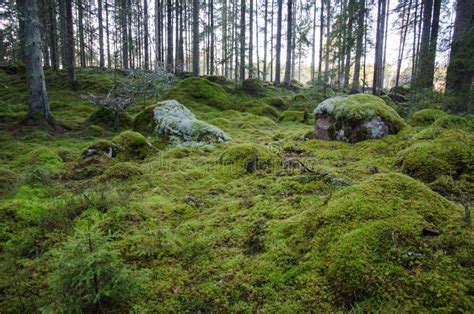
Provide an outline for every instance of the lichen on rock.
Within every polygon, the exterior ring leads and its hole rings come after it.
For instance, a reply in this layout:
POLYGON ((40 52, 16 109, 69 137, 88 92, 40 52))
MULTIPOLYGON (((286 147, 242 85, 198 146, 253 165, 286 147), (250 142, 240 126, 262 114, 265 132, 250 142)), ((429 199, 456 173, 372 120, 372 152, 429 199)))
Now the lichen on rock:
POLYGON ((173 146, 202 146, 208 144, 222 143, 231 140, 230 136, 217 127, 201 120, 197 119, 195 115, 187 108, 176 100, 166 100, 158 103, 152 110, 146 110, 148 115, 152 114, 153 122, 148 125, 154 128, 154 134, 160 137, 165 141, 173 146))
POLYGON ((325 100, 318 105, 314 111, 315 117, 315 137, 324 140, 336 140, 354 143, 369 139, 375 139, 380 138, 388 134, 396 134, 406 124, 394 109, 386 105, 384 101, 380 98, 372 95, 364 94, 357 94, 348 96, 338 96, 331 98, 325 100))

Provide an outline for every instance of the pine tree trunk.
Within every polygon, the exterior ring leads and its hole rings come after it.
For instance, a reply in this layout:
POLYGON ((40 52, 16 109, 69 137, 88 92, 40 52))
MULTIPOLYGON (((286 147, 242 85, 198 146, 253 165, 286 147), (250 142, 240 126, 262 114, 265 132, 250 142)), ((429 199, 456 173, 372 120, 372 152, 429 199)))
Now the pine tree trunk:
POLYGON ((103 23, 102 0, 98 0, 98 20, 99 26, 98 24, 99 34, 99 67, 102 69, 106 68, 105 67, 104 45, 103 23))
POLYGON ((435 67, 435 62, 437 43, 439 28, 439 22, 441 6, 441 0, 434 0, 433 14, 432 21, 430 36, 430 40, 429 53, 427 65, 428 66, 427 71, 427 75, 426 88, 433 88, 434 73, 435 67))
POLYGON ((106 31, 107 49, 107 67, 110 68, 111 68, 112 61, 111 60, 110 43, 110 39, 109 20, 109 6, 107 1, 105 1, 105 7, 104 7, 106 14, 106 31))
POLYGON ((51 56, 51 66, 53 71, 57 71, 59 67, 58 48, 57 32, 56 13, 56 0, 49 0, 49 41, 51 56))
POLYGON ((199 10, 199 0, 193 0, 193 23, 192 27, 193 31, 193 54, 192 52, 193 58, 192 56, 193 64, 193 76, 197 77, 198 75, 199 77, 199 10))
POLYGON ((400 37, 399 49, 399 53, 397 63, 396 76, 395 87, 399 86, 401 67, 404 54, 404 52, 406 40, 410 18, 411 12, 412 0, 410 0, 408 5, 408 9, 406 9, 405 5, 404 5, 402 17, 402 23, 400 37), (405 19, 405 15, 407 16, 406 21, 405 19))
POLYGON ((214 76, 215 56, 215 39, 214 10, 214 0, 210 0, 210 28, 211 32, 210 37, 210 74, 214 76))
POLYGON ((383 54, 384 40, 385 30, 384 32, 385 24, 386 0, 379 0, 378 7, 377 25, 375 54, 374 67, 374 71, 373 84, 372 91, 374 95, 380 95, 383 82, 383 54))
POLYGON ((275 82, 274 80, 275 85, 279 85, 280 84, 280 80, 281 66, 280 64, 281 60, 280 61, 281 55, 281 47, 282 25, 282 14, 283 0, 277 0, 278 5, 277 20, 277 25, 276 46, 276 50, 275 71, 275 82))
POLYGON ((120 17, 121 22, 122 42, 122 66, 125 70, 129 68, 129 48, 128 46, 129 42, 128 37, 128 33, 127 28, 128 30, 127 15, 127 0, 121 0, 120 17))
POLYGON ((321 82, 322 78, 322 67, 323 51, 323 47, 324 27, 324 4, 325 0, 321 0, 320 19, 320 27, 319 46, 319 51, 318 70, 318 82, 321 82))
POLYGON ((249 17, 249 78, 253 77, 254 68, 253 65, 253 0, 250 0, 249 17))
POLYGON ((172 10, 172 0, 167 0, 167 49, 166 66, 167 72, 172 73, 173 71, 173 31, 172 10))
POLYGON ((25 120, 50 119, 50 111, 43 70, 42 60, 43 58, 41 48, 41 39, 39 27, 38 9, 36 0, 18 0, 20 12, 24 25, 23 41, 25 54, 24 58, 26 67, 26 74, 28 97, 28 112, 25 120))
POLYGON ((433 4, 433 0, 423 0, 423 24, 420 47, 419 56, 418 66, 416 78, 416 88, 418 89, 429 88, 432 84, 432 78, 429 77, 430 49, 431 24, 433 4))
POLYGON ((327 36, 326 42, 325 61, 324 82, 324 93, 326 96, 327 92, 327 89, 329 81, 329 69, 330 47, 331 43, 330 24, 331 17, 330 15, 330 11, 331 5, 330 0, 327 0, 326 7, 326 12, 327 16, 326 19, 326 38, 327 36))
POLYGON ((316 0, 314 1, 313 14, 313 19, 312 38, 312 45, 311 64, 311 84, 314 84, 315 78, 315 66, 316 46, 316 21, 317 13, 316 0))
POLYGON ((288 0, 287 5, 287 9, 288 13, 287 18, 287 45, 286 60, 285 75, 284 80, 287 87, 291 87, 291 73, 292 51, 292 37, 293 33, 292 28, 293 15, 292 8, 293 4, 292 0, 288 0))
POLYGON ((241 10, 240 15, 240 72, 239 79, 244 81, 245 77, 245 48, 246 48, 245 44, 246 24, 245 20, 246 6, 246 0, 241 0, 240 7, 241 10))
MULTIPOLYGON (((83 4, 82 0, 77 0, 78 24, 79 41, 79 45, 80 53, 79 52, 80 60, 80 64, 81 68, 85 68, 86 64, 85 63, 85 50, 84 29, 84 24, 83 26, 84 19, 83 8, 83 4)), ((65 0, 68 2, 70 1, 65 0)))
POLYGON ((74 40, 73 16, 72 13, 72 2, 65 0, 65 16, 66 32, 65 36, 66 44, 66 66, 68 70, 68 79, 74 88, 76 80, 75 68, 75 64, 74 47, 75 47, 74 40))
POLYGON ((459 106, 456 111, 474 112, 474 99, 472 90, 474 74, 474 22, 472 18, 474 15, 474 3, 470 0, 458 0, 456 8, 456 17, 454 25, 449 63, 447 73, 446 92, 459 97, 459 106))
POLYGON ((356 50, 354 68, 354 72, 352 85, 351 92, 356 93, 360 90, 360 75, 361 61, 363 46, 364 27, 365 7, 365 0, 359 0, 359 5, 357 13, 357 29, 356 50))

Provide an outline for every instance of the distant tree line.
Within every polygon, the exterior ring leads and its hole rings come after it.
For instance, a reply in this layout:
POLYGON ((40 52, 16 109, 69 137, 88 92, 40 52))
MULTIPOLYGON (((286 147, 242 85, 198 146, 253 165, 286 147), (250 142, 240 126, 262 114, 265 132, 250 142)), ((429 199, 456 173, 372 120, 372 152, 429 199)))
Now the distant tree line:
MULTIPOLYGON (((1 5, 0 62, 22 61, 29 67, 49 66, 52 70, 67 69, 69 82, 74 85, 76 78, 75 69, 89 67, 120 69, 160 69, 176 75, 221 75, 237 81, 252 78, 290 86, 293 79, 301 79, 304 56, 311 55, 310 75, 311 83, 356 92, 370 90, 378 96, 388 84, 384 83, 387 53, 388 17, 396 15, 395 28, 399 37, 395 87, 402 85, 401 75, 403 59, 411 62, 409 86, 415 89, 433 88, 436 56, 439 48, 440 14, 448 0, 399 0, 395 3, 385 0, 247 0, 156 0, 152 2, 148 0, 10 0, 1 5), (31 52, 32 41, 38 47, 39 51, 31 52), (372 66, 373 77, 368 77, 368 66, 372 66), (375 38, 368 37, 374 24, 375 38), (30 58, 39 58, 40 62, 31 62, 30 58), (282 60, 283 48, 287 57, 282 60)), ((463 99, 466 104, 461 110, 468 110, 472 101, 474 45, 474 0, 457 0, 449 64, 447 71, 446 91, 463 99)), ((35 73, 42 72, 38 68, 29 70, 35 73)))

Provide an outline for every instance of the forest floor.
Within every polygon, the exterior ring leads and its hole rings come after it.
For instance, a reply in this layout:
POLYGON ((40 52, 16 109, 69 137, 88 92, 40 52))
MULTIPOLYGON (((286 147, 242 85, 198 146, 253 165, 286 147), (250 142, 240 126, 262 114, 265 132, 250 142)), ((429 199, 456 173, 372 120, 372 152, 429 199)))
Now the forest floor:
MULTIPOLYGON (((120 253, 110 263, 135 275, 138 290, 132 294, 118 294, 114 291, 101 295, 102 305, 117 309, 158 312, 312 312, 345 310, 360 311, 417 311, 421 310, 474 311, 474 253, 473 228, 463 220, 465 200, 474 196, 473 157, 474 120, 472 116, 447 115, 437 125, 439 111, 428 111, 418 120, 403 112, 408 124, 399 134, 353 144, 304 138, 314 130, 312 110, 325 98, 320 89, 302 88, 292 91, 259 84, 255 89, 228 82, 213 83, 205 78, 177 81, 156 95, 140 98, 126 111, 131 118, 159 99, 177 99, 201 119, 219 127, 233 138, 227 143, 197 147, 169 147, 149 139, 153 146, 143 160, 114 158, 102 164, 82 165, 84 151, 99 140, 112 140, 121 132, 111 129, 111 121, 91 122, 90 118, 99 108, 80 97, 86 94, 106 95, 117 77, 125 82, 129 79, 125 75, 89 69, 78 71, 78 85, 74 91, 69 89, 65 72, 46 72, 52 114, 62 127, 55 130, 42 126, 26 126, 19 123, 26 113, 25 73, 10 74, 0 70, 0 272, 0 312, 25 312, 54 309, 66 293, 66 284, 74 275, 60 272, 66 255, 77 261, 92 252, 87 250, 74 257, 73 242, 80 241, 84 223, 97 229, 98 243, 106 242, 104 249, 120 253), (256 153, 261 164, 253 172, 243 165, 256 153), (240 162, 226 164, 222 159, 233 150, 240 162), (423 160, 413 168, 408 167, 413 154, 423 160)), ((439 97, 431 94, 411 105, 428 103, 431 108, 439 97)), ((74 301, 83 311, 91 301, 84 294, 74 301)), ((398 109, 407 107, 391 102, 398 109)), ((83 267, 93 267, 87 260, 83 267)))

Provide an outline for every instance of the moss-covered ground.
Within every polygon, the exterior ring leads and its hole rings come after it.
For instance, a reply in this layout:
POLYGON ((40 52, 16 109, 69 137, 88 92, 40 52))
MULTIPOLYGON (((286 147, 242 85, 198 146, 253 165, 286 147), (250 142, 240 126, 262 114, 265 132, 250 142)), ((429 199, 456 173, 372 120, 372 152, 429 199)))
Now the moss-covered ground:
POLYGON ((271 312, 276 313, 348 311, 359 312, 474 312, 474 245, 473 228, 463 220, 465 200, 474 197, 472 118, 441 114, 437 111, 421 113, 397 134, 353 144, 304 138, 312 129, 313 116, 306 117, 324 97, 318 88, 289 91, 258 82, 246 82, 245 86, 211 78, 189 78, 175 82, 161 93, 135 102, 126 113, 131 117, 138 116, 133 129, 140 132, 140 111, 161 99, 177 99, 199 118, 220 128, 232 137, 231 142, 198 148, 165 146, 151 136, 120 130, 116 132, 88 119, 100 108, 82 99, 79 95, 90 93, 105 95, 115 80, 127 80, 123 75, 87 69, 78 71, 78 88, 70 91, 64 72, 46 74, 52 112, 60 127, 56 129, 19 124, 26 112, 24 75, 0 74, 0 312, 113 312, 271 312))

